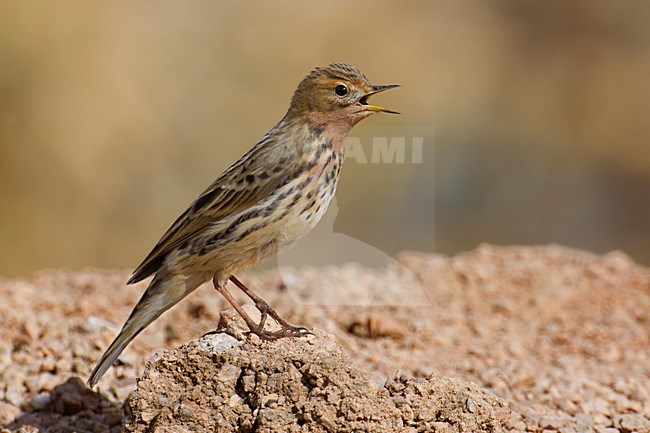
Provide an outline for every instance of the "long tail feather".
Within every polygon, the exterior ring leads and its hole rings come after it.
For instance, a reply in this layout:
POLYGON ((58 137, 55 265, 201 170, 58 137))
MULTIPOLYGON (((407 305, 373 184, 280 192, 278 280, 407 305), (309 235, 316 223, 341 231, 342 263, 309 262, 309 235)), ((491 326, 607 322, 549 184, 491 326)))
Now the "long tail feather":
POLYGON ((193 275, 189 276, 177 275, 159 278, 157 274, 152 281, 127 320, 120 332, 101 357, 88 379, 87 384, 92 388, 100 379, 115 361, 130 342, 144 329, 162 314, 190 293, 206 280, 203 275, 193 275))

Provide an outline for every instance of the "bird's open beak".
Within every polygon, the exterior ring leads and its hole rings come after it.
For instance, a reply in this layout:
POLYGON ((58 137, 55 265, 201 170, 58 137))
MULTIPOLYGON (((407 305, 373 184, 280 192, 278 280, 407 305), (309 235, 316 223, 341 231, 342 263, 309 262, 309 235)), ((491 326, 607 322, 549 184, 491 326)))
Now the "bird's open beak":
POLYGON ((358 102, 363 107, 365 111, 382 112, 394 114, 400 114, 399 112, 384 108, 379 106, 373 105, 368 104, 368 98, 372 95, 379 93, 392 88, 400 87, 400 85, 373 85, 371 91, 362 96, 358 102))

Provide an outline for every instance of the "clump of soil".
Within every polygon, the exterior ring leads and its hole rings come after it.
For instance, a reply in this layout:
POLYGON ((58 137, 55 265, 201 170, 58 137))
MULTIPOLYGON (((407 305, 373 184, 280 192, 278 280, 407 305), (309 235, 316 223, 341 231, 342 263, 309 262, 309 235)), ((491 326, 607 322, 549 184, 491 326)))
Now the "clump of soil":
POLYGON ((225 333, 215 333, 175 349, 160 352, 148 364, 135 392, 127 402, 130 414, 126 423, 127 430, 138 432, 163 431, 167 428, 190 432, 227 431, 285 432, 459 432, 463 431, 486 432, 502 431, 509 412, 504 401, 475 385, 456 380, 440 378, 413 379, 403 375, 391 377, 383 387, 375 383, 346 356, 333 336, 319 332, 303 338, 261 342, 254 337, 242 342, 225 333))

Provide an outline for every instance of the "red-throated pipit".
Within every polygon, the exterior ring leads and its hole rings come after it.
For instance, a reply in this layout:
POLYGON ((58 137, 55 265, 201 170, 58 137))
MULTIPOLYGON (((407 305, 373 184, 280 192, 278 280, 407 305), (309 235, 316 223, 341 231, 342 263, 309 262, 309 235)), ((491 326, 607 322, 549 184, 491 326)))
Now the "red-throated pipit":
POLYGON ((131 284, 155 275, 116 338, 102 356, 88 379, 88 384, 93 387, 127 345, 149 324, 203 283, 211 279, 215 287, 244 319, 251 332, 265 339, 305 335, 307 329, 293 326, 284 320, 263 300, 242 284, 234 275, 286 247, 310 231, 324 214, 336 189, 344 153, 344 139, 353 126, 361 120, 376 112, 397 113, 368 103, 369 96, 398 85, 372 85, 358 69, 346 64, 337 63, 311 71, 298 85, 286 115, 252 148, 213 182, 172 225, 127 282, 131 284), (254 301, 261 314, 261 321, 257 324, 248 316, 226 288, 228 279, 254 301), (268 314, 283 327, 274 333, 263 328, 268 314))

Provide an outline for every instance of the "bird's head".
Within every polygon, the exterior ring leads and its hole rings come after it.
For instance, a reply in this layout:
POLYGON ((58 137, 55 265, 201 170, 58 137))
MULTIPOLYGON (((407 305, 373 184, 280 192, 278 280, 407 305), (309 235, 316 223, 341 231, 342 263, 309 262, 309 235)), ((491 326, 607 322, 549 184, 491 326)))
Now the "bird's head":
POLYGON ((316 68, 301 81, 292 98, 289 114, 307 119, 313 124, 334 125, 348 130, 358 122, 371 114, 379 112, 398 114, 398 112, 370 104, 368 100, 370 96, 388 89, 399 87, 399 85, 374 85, 357 69, 347 64, 341 63, 334 63, 324 67, 316 68))

